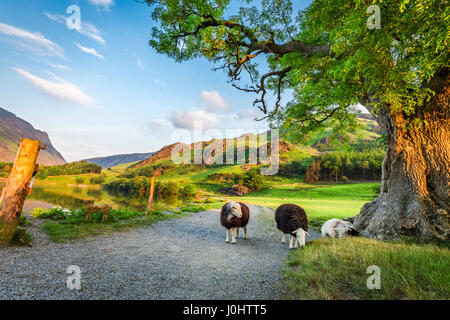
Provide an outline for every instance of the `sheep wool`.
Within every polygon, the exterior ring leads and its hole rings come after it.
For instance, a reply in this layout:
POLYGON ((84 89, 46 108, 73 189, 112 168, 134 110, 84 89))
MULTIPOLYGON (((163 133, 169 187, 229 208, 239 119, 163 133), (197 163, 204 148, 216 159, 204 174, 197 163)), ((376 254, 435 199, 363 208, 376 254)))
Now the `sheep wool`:
POLYGON ((290 243, 289 248, 294 248, 298 247, 299 241, 299 237, 301 241, 300 245, 302 248, 305 244, 305 240, 308 228, 308 220, 304 209, 297 205, 293 204, 284 204, 276 209, 275 214, 275 218, 277 227, 282 233, 282 242, 285 243, 285 236, 286 234, 290 235, 290 243), (295 243, 293 247, 293 242, 295 243))
POLYGON ((230 237, 230 229, 232 233, 232 239, 231 243, 236 243, 236 233, 238 234, 240 228, 244 228, 244 239, 247 239, 247 229, 246 227, 249 221, 250 216, 250 212, 248 207, 244 203, 240 202, 227 202, 222 208, 220 216, 220 222, 222 226, 226 228, 227 231, 226 242, 230 242, 229 235, 230 237))
POLYGON ((343 221, 338 219, 330 219, 324 223, 321 229, 321 233, 323 237, 328 236, 332 238, 341 238, 345 236, 356 236, 358 235, 358 231, 354 228, 353 224, 347 221, 343 221))

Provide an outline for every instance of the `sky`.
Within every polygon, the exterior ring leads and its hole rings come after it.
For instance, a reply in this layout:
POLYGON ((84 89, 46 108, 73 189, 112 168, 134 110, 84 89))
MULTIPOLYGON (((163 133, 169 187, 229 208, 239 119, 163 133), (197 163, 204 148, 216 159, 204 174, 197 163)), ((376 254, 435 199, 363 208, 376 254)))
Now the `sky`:
MULTIPOLYGON (((32 124, 36 128, 47 132, 53 144, 68 162, 89 158, 117 154, 156 151, 164 146, 178 141, 189 142, 211 138, 208 134, 201 136, 194 134, 194 124, 199 124, 204 129, 216 129, 215 137, 233 137, 245 132, 260 132, 269 128, 266 122, 253 120, 259 115, 252 103, 255 96, 237 90, 227 83, 227 76, 221 71, 211 71, 213 65, 204 58, 181 63, 177 63, 163 55, 157 54, 148 44, 154 23, 151 19, 151 9, 144 4, 131 0, 17 0, 0 2, 0 106, 32 124), (67 18, 75 12, 66 10, 72 5, 79 6, 81 25, 77 28, 71 24, 67 25, 67 18)), ((305 7, 309 1, 296 1, 296 8, 305 7)))

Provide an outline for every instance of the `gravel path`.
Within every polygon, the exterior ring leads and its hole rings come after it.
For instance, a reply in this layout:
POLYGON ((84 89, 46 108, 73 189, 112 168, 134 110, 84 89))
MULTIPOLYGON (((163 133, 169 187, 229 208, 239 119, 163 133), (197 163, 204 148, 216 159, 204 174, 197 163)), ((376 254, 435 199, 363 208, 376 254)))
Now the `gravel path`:
MULTIPOLYGON (((109 235, 92 237, 71 243, 54 243, 48 240, 36 224, 32 229, 34 236, 34 244, 33 248, 21 247, 0 248, 0 299, 280 299, 284 294, 280 270, 283 266, 288 250, 287 244, 282 246, 280 233, 274 230, 273 211, 267 208, 249 205, 251 214, 248 230, 249 240, 239 238, 234 245, 225 243, 225 229, 219 224, 219 212, 215 210, 198 213, 185 218, 160 222, 148 227, 109 235), (66 270, 71 265, 78 265, 81 270, 81 290, 69 290, 66 285, 67 275, 66 270)), ((317 237, 318 233, 312 233, 313 238, 317 237)))

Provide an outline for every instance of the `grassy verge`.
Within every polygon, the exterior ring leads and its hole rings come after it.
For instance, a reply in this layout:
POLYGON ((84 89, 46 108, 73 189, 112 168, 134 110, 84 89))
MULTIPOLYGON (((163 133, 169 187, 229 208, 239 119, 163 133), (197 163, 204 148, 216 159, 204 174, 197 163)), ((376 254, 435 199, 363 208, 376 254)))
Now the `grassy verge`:
POLYGON ((307 245, 305 249, 290 252, 287 261, 287 266, 283 271, 288 291, 288 299, 450 299, 450 250, 448 245, 419 244, 406 241, 380 241, 363 238, 349 238, 345 239, 322 239, 313 241, 307 245), (368 274, 366 269, 371 265, 376 265, 380 267, 381 273, 381 289, 367 289, 366 282, 373 272, 368 274))
POLYGON ((293 203, 299 205, 304 208, 307 214, 309 222, 309 227, 314 230, 318 230, 324 222, 332 218, 336 218, 340 219, 357 215, 364 203, 371 201, 376 195, 379 189, 379 183, 361 183, 347 184, 325 185, 314 185, 299 183, 285 185, 275 186, 255 192, 243 197, 235 198, 235 200, 247 203, 265 206, 269 207, 275 210, 278 206, 284 203, 293 203))
POLYGON ((43 224, 42 229, 50 238, 53 242, 62 242, 74 240, 91 236, 108 234, 119 231, 125 231, 137 228, 149 226, 156 222, 170 219, 186 217, 189 213, 182 212, 175 214, 166 214, 157 212, 159 213, 152 214, 150 219, 143 217, 137 217, 130 219, 104 223, 98 222, 74 224, 65 224, 55 221, 47 221, 43 224))

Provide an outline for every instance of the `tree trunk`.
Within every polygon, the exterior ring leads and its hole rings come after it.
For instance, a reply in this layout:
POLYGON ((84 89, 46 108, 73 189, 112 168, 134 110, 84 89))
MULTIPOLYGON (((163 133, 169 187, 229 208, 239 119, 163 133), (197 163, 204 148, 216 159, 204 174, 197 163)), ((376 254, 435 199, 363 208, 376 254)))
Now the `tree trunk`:
POLYGON ((0 245, 9 244, 15 232, 23 207, 24 202, 29 192, 29 185, 35 169, 35 165, 40 147, 40 141, 36 141, 27 139, 22 139, 19 148, 11 174, 8 179, 2 194, 2 202, 0 206, 0 245))
POLYGON ((373 201, 364 205, 360 213, 354 220, 355 227, 365 236, 381 239, 393 239, 405 236, 413 236, 425 240, 441 240, 448 241, 450 234, 450 147, 450 125, 449 121, 450 77, 447 71, 438 82, 435 78, 433 85, 437 86, 434 97, 417 110, 414 115, 407 116, 402 112, 392 112, 385 108, 381 108, 377 115, 377 119, 382 129, 389 137, 390 143, 385 156, 382 167, 382 177, 380 195, 373 201), (419 119, 421 123, 413 123, 412 119, 419 119))

